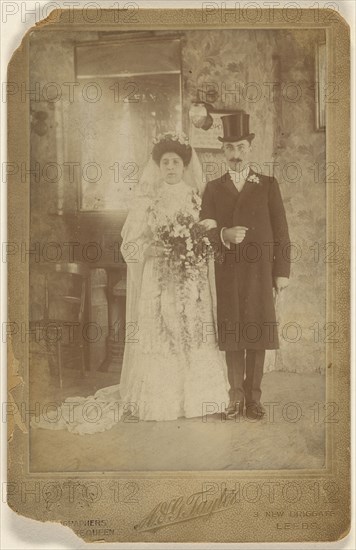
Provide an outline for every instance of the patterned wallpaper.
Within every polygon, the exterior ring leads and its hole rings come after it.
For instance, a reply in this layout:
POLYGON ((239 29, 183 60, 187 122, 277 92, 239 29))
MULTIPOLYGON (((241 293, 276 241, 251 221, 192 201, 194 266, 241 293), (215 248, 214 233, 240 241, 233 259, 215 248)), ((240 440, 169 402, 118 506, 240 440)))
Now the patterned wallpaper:
POLYGON ((325 370, 325 342, 330 331, 325 329, 326 315, 326 256, 330 249, 325 249, 326 237, 326 147, 325 132, 315 130, 315 115, 316 105, 314 93, 314 48, 317 40, 326 41, 323 31, 304 31, 296 30, 292 32, 284 30, 278 32, 277 45, 281 62, 281 81, 296 84, 290 86, 290 98, 295 92, 298 96, 295 101, 281 100, 280 121, 276 135, 276 162, 280 163, 276 170, 276 176, 280 182, 290 226, 290 236, 294 246, 295 260, 292 265, 291 283, 284 297, 280 308, 281 325, 285 327, 285 335, 289 334, 287 341, 282 342, 281 349, 278 355, 277 368, 290 371, 303 372, 317 372, 325 370), (287 329, 289 323, 294 323, 295 327, 287 329), (292 163, 297 163, 298 168, 294 168, 292 163))
MULTIPOLYGON (((275 101, 270 101, 263 96, 268 88, 264 83, 276 80, 276 61, 273 53, 277 49, 275 34, 267 31, 239 30, 223 30, 219 31, 191 31, 186 34, 182 53, 183 59, 184 102, 183 109, 186 127, 188 126, 187 115, 191 101, 195 100, 197 88, 202 89, 207 92, 206 99, 217 110, 230 110, 243 109, 250 114, 250 129, 257 134, 254 141, 255 161, 262 167, 264 163, 270 161, 273 155, 274 137, 277 114, 277 106, 275 101)), ((201 153, 202 162, 212 160, 218 163, 224 157, 219 153, 201 153)))

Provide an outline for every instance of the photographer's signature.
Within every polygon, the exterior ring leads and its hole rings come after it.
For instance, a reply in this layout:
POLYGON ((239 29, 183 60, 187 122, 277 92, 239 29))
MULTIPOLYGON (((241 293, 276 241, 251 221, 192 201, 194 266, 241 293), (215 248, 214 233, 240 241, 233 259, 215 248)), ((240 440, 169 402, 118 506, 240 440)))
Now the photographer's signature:
POLYGON ((231 508, 237 501, 237 496, 236 491, 225 489, 215 498, 208 498, 209 491, 203 491, 192 494, 186 498, 182 496, 174 498, 169 501, 162 501, 138 524, 133 527, 138 532, 156 530, 165 526, 209 515, 231 508))

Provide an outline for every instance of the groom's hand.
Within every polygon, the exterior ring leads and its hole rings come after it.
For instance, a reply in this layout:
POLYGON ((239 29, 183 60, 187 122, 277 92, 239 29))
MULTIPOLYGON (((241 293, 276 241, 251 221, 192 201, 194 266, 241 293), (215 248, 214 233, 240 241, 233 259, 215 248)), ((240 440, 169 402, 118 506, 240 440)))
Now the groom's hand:
POLYGON ((236 226, 229 228, 225 228, 222 233, 222 236, 225 242, 229 243, 238 244, 242 242, 245 237, 248 228, 244 226, 236 226))

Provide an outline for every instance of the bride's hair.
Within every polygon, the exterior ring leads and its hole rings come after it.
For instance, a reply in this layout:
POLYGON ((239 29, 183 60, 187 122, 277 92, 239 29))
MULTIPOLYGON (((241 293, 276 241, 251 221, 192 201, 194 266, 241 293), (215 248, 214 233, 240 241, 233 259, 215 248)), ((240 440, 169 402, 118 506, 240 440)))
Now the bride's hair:
POLYGON ((155 197, 162 183, 162 177, 159 166, 162 156, 167 152, 173 152, 178 154, 182 159, 185 167, 184 178, 185 183, 193 188, 202 196, 205 186, 205 179, 199 159, 195 150, 190 145, 187 137, 183 134, 166 133, 158 135, 153 141, 154 147, 150 156, 135 187, 135 193, 137 197, 155 197))
POLYGON ((189 144, 187 138, 183 136, 176 134, 167 133, 158 137, 154 145, 152 152, 152 157, 156 164, 159 166, 162 157, 165 153, 170 152, 176 153, 183 161, 184 166, 186 166, 190 163, 192 156, 192 148, 189 144))

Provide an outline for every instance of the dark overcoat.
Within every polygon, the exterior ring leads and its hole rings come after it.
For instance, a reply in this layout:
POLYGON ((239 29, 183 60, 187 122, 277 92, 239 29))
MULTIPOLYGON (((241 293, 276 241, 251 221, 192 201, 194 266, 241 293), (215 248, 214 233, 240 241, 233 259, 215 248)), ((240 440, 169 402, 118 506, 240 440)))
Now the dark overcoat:
POLYGON ((217 317, 219 346, 221 350, 258 349, 277 349, 279 345, 273 291, 274 277, 290 277, 290 241, 285 211, 278 183, 274 177, 269 177, 250 170, 249 175, 241 191, 236 190, 229 173, 208 183, 203 195, 201 215, 201 219, 214 219, 217 223, 217 229, 211 231, 210 238, 222 253, 222 262, 215 262, 215 272, 217 296, 217 317), (231 244, 229 250, 221 243, 220 234, 222 228, 229 228, 235 226, 244 226, 248 228, 245 238, 240 244, 231 244), (255 181, 248 181, 253 174, 255 181))

